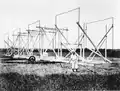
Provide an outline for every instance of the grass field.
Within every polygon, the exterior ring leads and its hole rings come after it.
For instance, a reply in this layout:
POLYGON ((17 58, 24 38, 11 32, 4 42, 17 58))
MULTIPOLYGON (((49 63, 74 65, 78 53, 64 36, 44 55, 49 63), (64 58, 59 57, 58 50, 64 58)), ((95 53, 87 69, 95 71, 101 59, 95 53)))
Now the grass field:
POLYGON ((114 63, 113 64, 95 65, 94 67, 84 66, 80 66, 79 64, 79 72, 72 72, 71 68, 71 64, 47 63, 41 63, 31 64, 25 63, 25 60, 22 61, 24 62, 18 63, 16 63, 20 60, 13 60, 16 61, 15 63, 4 63, 1 59, 0 62, 0 91, 61 91, 66 90, 64 91, 83 90, 93 90, 91 91, 98 90, 120 90, 120 62, 119 64, 120 59, 118 58, 110 58, 114 63))
POLYGON ((67 75, 63 74, 55 74, 47 75, 43 77, 31 74, 22 75, 14 72, 15 73, 4 73, 0 75, 0 91, 45 91, 50 90, 48 91, 53 91, 68 90, 66 91, 75 90, 120 90, 120 74, 106 75, 100 75, 96 74, 96 75, 91 74, 79 75, 71 74, 67 75))
POLYGON ((81 66, 79 66, 79 72, 73 72, 72 73, 70 64, 61 64, 64 65, 62 68, 60 64, 26 64, 8 63, 1 63, 0 66, 0 91, 49 91, 58 91, 65 90, 69 91, 78 90, 120 90, 120 74, 119 65, 111 65, 108 69, 108 67, 105 68, 104 66, 97 66, 93 68, 94 67, 86 67, 93 71, 93 72, 86 70, 86 68, 81 66), (103 67, 102 68, 98 68, 101 67, 103 67), (104 70, 103 68, 104 67, 104 70))

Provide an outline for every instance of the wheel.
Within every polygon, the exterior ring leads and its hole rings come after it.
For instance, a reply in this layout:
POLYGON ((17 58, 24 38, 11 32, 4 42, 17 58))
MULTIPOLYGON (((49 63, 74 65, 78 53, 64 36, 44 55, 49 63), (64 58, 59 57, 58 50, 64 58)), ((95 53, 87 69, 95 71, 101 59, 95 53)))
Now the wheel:
POLYGON ((12 50, 9 48, 7 51, 7 55, 12 55, 12 50))
POLYGON ((34 63, 36 60, 35 56, 30 56, 28 60, 29 62, 34 63))
POLYGON ((18 55, 18 51, 16 51, 18 50, 14 51, 14 55, 18 55))

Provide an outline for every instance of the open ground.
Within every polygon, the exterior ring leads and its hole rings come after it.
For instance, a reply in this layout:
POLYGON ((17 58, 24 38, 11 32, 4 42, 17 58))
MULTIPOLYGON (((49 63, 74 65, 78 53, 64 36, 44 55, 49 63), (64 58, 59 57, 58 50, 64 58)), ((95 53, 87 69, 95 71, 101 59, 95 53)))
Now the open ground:
MULTIPOLYGON (((28 63, 24 60, 14 60, 11 64, 10 60, 4 61, 1 58, 0 69, 0 91, 44 91, 48 90, 53 91, 59 90, 57 91, 66 90, 68 91, 73 90, 119 90, 120 88, 119 83, 120 85, 120 64, 118 63, 107 64, 107 63, 103 65, 96 65, 91 67, 89 66, 83 66, 79 65, 79 72, 72 72, 71 68, 71 64, 63 63, 46 63, 38 62, 33 64, 29 63, 28 63)), ((114 58, 113 62, 117 61, 117 63, 120 59, 118 58, 114 58)))

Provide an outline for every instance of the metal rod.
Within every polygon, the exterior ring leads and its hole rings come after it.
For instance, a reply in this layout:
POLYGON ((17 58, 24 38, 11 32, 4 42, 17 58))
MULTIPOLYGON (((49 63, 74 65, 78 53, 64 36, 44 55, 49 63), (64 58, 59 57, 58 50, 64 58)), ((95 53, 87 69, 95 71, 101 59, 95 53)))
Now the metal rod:
POLYGON ((19 57, 20 55, 20 46, 21 48, 20 43, 20 35, 21 29, 19 27, 19 36, 18 34, 19 38, 19 47, 18 52, 19 50, 19 57))
MULTIPOLYGON (((82 43, 83 47, 83 57, 84 59, 85 51, 84 53, 85 49, 84 51, 85 42, 85 38, 83 33, 83 45, 82 43)), ((83 27, 85 31, 85 22, 83 26, 83 27)))
MULTIPOLYGON (((62 12, 62 13, 58 14, 55 16, 55 24, 57 26, 57 18, 59 16, 76 10, 78 10, 78 23, 80 21, 80 7, 73 9, 66 12, 62 12)), ((61 52, 59 47, 60 47, 60 40, 59 39, 61 36, 59 36, 61 34, 58 32, 58 56, 60 51, 61 52)), ((79 27, 78 27, 78 37, 79 37, 79 27)), ((56 41, 56 38, 55 38, 55 41, 56 41)), ((55 37, 56 37, 56 36, 55 37)), ((56 43, 56 42, 55 43, 56 43)), ((78 42, 79 43, 79 42, 78 42)), ((79 45, 78 46, 79 46, 79 45)))
MULTIPOLYGON (((30 45, 30 37, 31 33, 30 35, 30 30, 29 30, 31 25, 37 23, 38 22, 39 24, 40 20, 38 20, 30 24, 28 24, 28 53, 30 53, 30 49, 31 51, 30 47, 29 43, 30 45)), ((33 54, 33 48, 32 50, 32 56, 33 54)))
POLYGON ((100 22, 111 19, 114 17, 110 17, 108 18, 107 18, 100 20, 90 22, 86 23, 87 25, 90 24, 100 22))
MULTIPOLYGON (((89 40, 96 50, 97 50, 97 48, 89 37, 85 32, 83 28, 80 26, 79 22, 77 22, 77 25, 80 27, 82 31, 89 40)), ((112 62, 107 59, 103 57, 103 56, 96 52, 92 50, 94 53, 98 55, 106 61, 110 62, 110 63, 112 62)))
MULTIPOLYGON (((82 49, 82 45, 80 49, 79 44, 79 42, 80 30, 78 25, 78 47, 80 50, 80 56, 82 53, 81 54, 82 50, 81 52, 82 49)), ((80 6, 78 9, 78 22, 80 22, 80 6)))
MULTIPOLYGON (((9 39, 9 32, 8 34, 8 41, 9 39)), ((9 40, 8 43, 10 46, 9 40)))
MULTIPOLYGON (((13 46, 15 49, 14 42, 14 36, 13 37, 13 46)), ((14 33, 13 31, 13 36, 14 34, 14 33)), ((15 50, 14 49, 14 51, 15 51, 15 50)))
POLYGON ((80 8, 79 7, 74 9, 73 9, 66 12, 61 13, 56 15, 55 17, 57 17, 57 16, 65 14, 76 10, 80 8))
POLYGON ((56 24, 55 26, 56 28, 59 32, 64 38, 67 42, 69 44, 70 44, 63 34, 61 32, 57 26, 56 24))
POLYGON ((4 46, 6 49, 6 42, 5 44, 6 39, 6 35, 8 35, 8 33, 5 33, 4 36, 4 46))
MULTIPOLYGON (((56 40, 57 30, 55 30, 56 34, 55 32, 55 39, 52 40, 55 41, 55 50, 56 48, 56 40)), ((57 16, 55 16, 55 25, 57 25, 57 16)))
MULTIPOLYGON (((45 35, 48 41, 50 42, 48 46, 50 46, 50 45, 52 42, 54 38, 54 35, 51 41, 49 39, 47 35, 46 34, 45 30, 42 28, 41 28, 45 35)), ((52 47, 53 53, 54 51, 56 58, 58 56, 53 48, 52 47)), ((48 49, 46 47, 45 53, 48 49)))
MULTIPOLYGON (((70 44, 63 34, 61 32, 57 26, 55 24, 55 26, 57 30, 64 38, 68 44, 70 44)), ((84 59, 80 56, 74 51, 78 58, 81 58, 81 60, 84 59)), ((70 52, 74 49, 72 48, 71 48, 67 50, 71 51, 70 52)))
MULTIPOLYGON (((29 49, 29 37, 30 31, 28 31, 28 54, 27 52, 28 55, 30 50, 29 49)), ((28 26, 28 30, 29 30, 29 24, 28 26)))
MULTIPOLYGON (((107 58, 107 36, 106 34, 106 38, 105 49, 105 58, 107 58)), ((105 26, 106 30, 105 28, 107 34, 107 25, 105 26)))
POLYGON ((63 53, 62 50, 62 42, 60 42, 61 48, 61 58, 63 53))
MULTIPOLYGON (((84 38, 83 35, 79 36, 79 40, 81 36, 81 40, 79 41, 79 44, 81 48, 80 49, 82 49, 82 45, 80 44, 82 42, 83 39, 84 38)), ((78 45, 78 44, 76 44, 78 40, 77 39, 74 45, 78 45)), ((70 54, 70 52, 65 57, 67 57, 70 54)), ((63 44, 62 42, 62 45, 66 48, 64 45, 65 43, 63 44)), ((65 44, 70 45, 68 43, 65 44)), ((76 51, 76 49, 75 50, 76 51)), ((80 51, 81 51, 81 50, 80 51)), ((80 53, 81 53, 81 52, 80 53)))
POLYGON ((110 63, 113 63, 111 61, 104 57, 98 53, 90 49, 89 50, 93 52, 97 55, 99 56, 104 60, 110 63))
POLYGON ((86 36, 94 47, 96 50, 97 48, 89 37, 84 30, 79 23, 78 21, 77 24, 82 31, 86 36))
POLYGON ((10 47, 9 43, 5 40, 4 39, 4 43, 8 45, 10 47))
POLYGON ((42 56, 43 54, 44 50, 43 46, 44 48, 44 35, 42 31, 41 33, 41 43, 42 51, 42 56))
MULTIPOLYGON (((99 50, 100 47, 101 49, 101 47, 106 40, 105 38, 101 43, 100 46, 98 46, 99 48, 97 49, 99 50)), ((91 59, 92 61, 93 59, 94 58, 96 54, 95 53, 91 59)), ((102 55, 101 52, 100 54, 102 55)), ((97 51, 96 50, 96 52, 97 52, 97 51)), ((93 53, 93 52, 92 51, 92 53, 93 53)), ((91 54, 91 56, 92 56, 92 55, 91 54)), ((90 56, 89 55, 89 57, 90 57, 90 56)))
POLYGON ((112 51, 114 48, 114 17, 112 17, 112 26, 113 24, 112 33, 112 51))
POLYGON ((61 42, 62 44, 62 39, 60 34, 60 55, 62 58, 62 45, 61 42))
POLYGON ((28 24, 28 26, 32 25, 40 21, 38 20, 30 24, 28 24))
MULTIPOLYGON (((109 17, 111 18, 107 18, 102 20, 93 21, 85 24, 91 24, 104 21, 111 19, 112 21, 112 26, 110 30, 112 29, 112 48, 113 50, 114 42, 114 33, 113 29, 114 31, 113 27, 114 23, 114 18, 113 17, 109 17)), ((101 42, 99 42, 100 44, 107 35, 107 32, 104 38, 103 36, 103 40, 102 38, 101 42)), ((99 44, 98 45, 99 47, 99 44)), ((93 52, 92 51, 92 53, 93 53, 93 52)), ((91 55, 90 54, 90 56, 91 56, 91 55)))
MULTIPOLYGON (((40 46, 41 42, 40 44, 40 27, 39 30, 39 58, 41 54, 40 46)), ((40 25, 40 19, 39 21, 39 27, 40 25)))
MULTIPOLYGON (((106 37, 110 31, 113 27, 112 25, 109 30, 107 32, 102 38, 98 44, 97 47, 96 51, 97 50, 98 52, 98 48, 101 43, 104 39, 105 37, 106 39, 106 37)), ((89 55, 89 57, 92 56, 93 52, 89 55)))
POLYGON ((108 34, 113 27, 113 25, 112 25, 105 35, 103 37, 101 40, 98 45, 102 42, 101 41, 103 41, 103 40, 108 34))
POLYGON ((60 56, 60 35, 58 31, 58 56, 60 56))
MULTIPOLYGON (((43 28, 45 30, 56 30, 56 28, 45 27, 37 26, 35 27, 38 28, 43 28)), ((64 31, 68 31, 68 29, 66 28, 60 28, 60 30, 64 31)), ((56 22, 57 22, 57 21, 56 20, 56 22)))
MULTIPOLYGON (((81 35, 81 40, 79 41, 79 44, 81 48, 80 49, 82 49, 82 44, 80 44, 82 41, 84 37, 83 37, 83 35, 81 35)), ((77 40, 76 40, 75 45, 78 45, 78 44, 76 44, 77 40)), ((70 52, 67 55, 69 55, 70 52)), ((77 50, 75 49, 75 51, 77 50)), ((67 57, 66 55, 65 57, 67 57)), ((64 44, 62 43, 64 45, 65 43, 64 44)), ((80 37, 79 38, 80 39, 80 37)), ((67 43, 69 45, 69 44, 67 43)), ((81 50, 80 50, 81 51, 81 50)), ((81 52, 80 52, 81 53, 81 52)))

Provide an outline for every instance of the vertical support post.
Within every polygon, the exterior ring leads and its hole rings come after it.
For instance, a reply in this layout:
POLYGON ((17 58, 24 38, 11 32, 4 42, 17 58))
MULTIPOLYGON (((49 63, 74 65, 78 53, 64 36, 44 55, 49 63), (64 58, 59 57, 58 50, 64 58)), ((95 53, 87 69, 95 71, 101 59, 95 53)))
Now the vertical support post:
POLYGON ((14 41, 15 43, 14 34, 14 30, 13 32, 13 52, 15 52, 15 44, 14 41))
POLYGON ((62 38, 60 34, 60 55, 62 58, 62 38))
POLYGON ((114 48, 114 17, 112 17, 112 26, 113 24, 112 33, 112 51, 114 48))
POLYGON ((13 35, 13 52, 15 52, 15 39, 14 32, 18 29, 16 29, 11 33, 13 33, 12 37, 13 35))
POLYGON ((60 37, 59 39, 60 35, 58 31, 58 56, 60 56, 60 47, 59 49, 60 45, 60 37))
POLYGON ((59 47, 60 57, 61 55, 61 35, 59 33, 59 47))
POLYGON ((15 49, 14 44, 14 31, 13 34, 13 46, 15 49))
POLYGON ((68 29, 66 32, 66 37, 69 42, 68 37, 68 29))
MULTIPOLYGON (((52 41, 52 47, 54 50, 54 38, 52 41)), ((54 30, 52 31, 54 32, 54 30)), ((54 33, 53 34, 54 37, 54 33)))
MULTIPOLYGON (((106 39, 105 48, 105 58, 107 58, 107 36, 106 34, 106 39)), ((105 31, 106 29, 106 33, 107 33, 107 24, 105 28, 106 28, 105 31)))
POLYGON ((18 33, 19 41, 19 46, 18 51, 20 57, 20 35, 21 31, 19 27, 19 35, 18 33))
POLYGON ((43 56, 43 34, 41 30, 41 53, 43 56))
POLYGON ((60 48, 61 53, 60 51, 61 56, 60 54, 61 58, 62 56, 62 42, 60 42, 61 48, 60 46, 61 50, 60 48))
POLYGON ((44 35, 42 31, 41 32, 41 42, 42 46, 41 44, 42 50, 42 56, 44 51, 44 50, 43 46, 44 48, 44 35))
MULTIPOLYGON (((79 53, 81 54, 78 55, 82 56, 82 44, 80 42, 79 47, 79 51, 80 49, 79 53)), ((82 36, 82 35, 81 34, 81 36, 82 36)))
POLYGON ((9 34, 8 32, 8 37, 7 38, 8 44, 7 48, 9 48, 9 44, 10 46, 9 41, 9 34))
POLYGON ((41 54, 40 43, 41 45, 40 40, 40 36, 41 38, 40 33, 40 19, 39 22, 39 58, 41 54))
POLYGON ((28 26, 28 53, 27 53, 28 55, 30 51, 29 48, 29 35, 30 33, 29 28, 29 24, 28 26))
POLYGON ((43 35, 43 54, 44 52, 44 48, 45 50, 44 43, 44 32, 43 35))
POLYGON ((57 33, 55 29, 55 33, 54 44, 54 49, 56 49, 56 37, 57 33))
MULTIPOLYGON (((60 33, 58 31, 58 56, 60 56, 60 33)), ((57 14, 55 17, 55 24, 57 27, 57 14)), ((56 34, 55 36, 55 45, 56 43, 56 34)))
MULTIPOLYGON (((70 10, 69 11, 58 14, 55 16, 55 25, 57 25, 57 16, 58 16, 71 12, 75 10, 78 10, 78 22, 80 22, 80 8, 81 7, 70 10)), ((79 30, 79 26, 78 29, 78 50, 79 48, 79 33, 80 35, 79 30)), ((60 44, 59 42, 61 41, 58 40, 58 57, 59 55, 59 50, 60 52, 59 48, 60 44)), ((59 32, 58 34, 58 38, 59 40, 59 32)), ((55 40, 55 44, 56 46, 56 42, 55 40)), ((55 39, 56 41, 56 38, 55 39)))
POLYGON ((80 56, 82 56, 82 44, 80 44, 80 56))
MULTIPOLYGON (((85 40, 85 35, 83 33, 83 44, 82 42, 83 48, 83 59, 84 57, 84 52, 85 40)), ((83 28, 85 31, 85 24, 84 22, 83 28)))
MULTIPOLYGON (((83 42, 85 42, 85 46, 84 46, 86 49, 87 45, 87 38, 88 37, 84 36, 85 41, 83 42)), ((87 24, 85 22, 85 31, 87 35, 87 24)))
MULTIPOLYGON (((56 33, 57 29, 55 32, 55 40, 54 38, 55 46, 55 50, 56 48, 56 37, 57 33, 56 35, 57 31, 56 33)), ((55 17, 55 25, 57 25, 57 14, 55 17)), ((59 56, 59 51, 58 54, 59 56)))
MULTIPOLYGON (((81 54, 81 49, 83 49, 79 47, 79 42, 80 30, 78 25, 78 47, 80 50, 80 56, 81 54)), ((78 21, 80 24, 80 6, 78 9, 78 21)))
MULTIPOLYGON (((85 45, 87 49, 87 37, 85 35, 85 39, 86 43, 85 45)), ((87 35, 87 25, 86 23, 85 25, 85 29, 86 31, 85 31, 87 35)))

